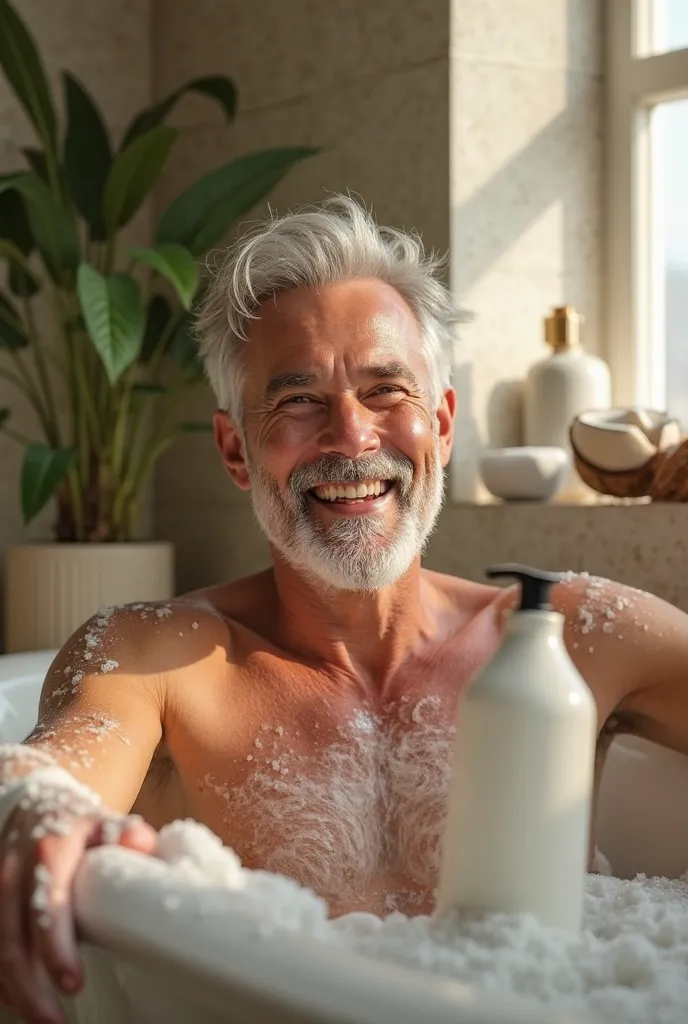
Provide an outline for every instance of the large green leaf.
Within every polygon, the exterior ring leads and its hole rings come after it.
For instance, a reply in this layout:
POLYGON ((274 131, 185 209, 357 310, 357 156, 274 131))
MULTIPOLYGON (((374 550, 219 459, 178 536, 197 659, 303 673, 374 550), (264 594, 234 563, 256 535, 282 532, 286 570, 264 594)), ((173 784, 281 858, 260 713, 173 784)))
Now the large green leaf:
POLYGON ((144 315, 138 283, 127 275, 121 274, 104 277, 88 263, 82 263, 79 267, 77 277, 77 289, 88 333, 103 363, 110 383, 114 385, 122 374, 137 358, 141 348, 144 330, 144 315))
POLYGON ((0 66, 26 113, 34 125, 44 147, 52 153, 57 163, 57 121, 48 83, 39 53, 34 40, 13 6, 6 0, 0 0, 0 66))
MULTIPOLYGON (((34 241, 23 200, 19 192, 13 188, 0 192, 0 237, 11 241, 26 255, 30 254, 34 247, 34 241)), ((0 175, 0 184, 13 180, 26 172, 18 171, 10 174, 0 175)))
POLYGON ((0 348, 15 350, 23 348, 28 344, 28 339, 24 331, 23 326, 14 308, 8 299, 0 294, 0 348))
POLYGON ((169 303, 162 295, 156 294, 151 298, 146 311, 146 321, 143 340, 139 358, 144 363, 148 362, 157 346, 163 332, 168 326, 172 313, 169 303))
POLYGON ((173 243, 159 245, 154 248, 133 247, 129 250, 132 260, 147 265, 167 279, 173 286, 184 308, 189 309, 198 288, 200 276, 198 267, 192 253, 183 246, 173 243))
POLYGON ((63 77, 67 115, 67 129, 64 147, 64 163, 70 194, 77 208, 89 225, 91 239, 101 241, 107 237, 103 217, 103 198, 105 185, 112 162, 111 148, 107 130, 93 99, 72 75, 64 72, 63 77))
POLYGON ((205 220, 200 224, 193 241, 194 251, 200 254, 207 251, 221 241, 235 222, 270 194, 286 173, 285 170, 267 172, 246 182, 231 193, 217 201, 208 211, 205 220))
POLYGON ((156 238, 158 244, 176 242, 184 245, 197 255, 208 247, 207 238, 211 239, 210 246, 220 240, 236 218, 247 212, 270 191, 281 178, 286 175, 294 164, 317 151, 307 147, 289 147, 264 150, 237 158, 201 177, 172 202, 159 222, 156 238))
POLYGON ((49 184, 49 179, 46 156, 44 152, 31 147, 25 147, 22 151, 32 171, 47 184, 49 184))
POLYGON ((161 125, 138 137, 116 156, 108 175, 105 187, 103 210, 106 229, 111 238, 117 229, 129 222, 141 205, 159 178, 171 148, 178 135, 176 129, 161 125))
POLYGON ((76 269, 79 259, 79 241, 76 225, 68 210, 53 196, 48 187, 35 173, 29 172, 0 181, 0 192, 13 189, 20 194, 24 200, 30 227, 38 249, 49 272, 57 282, 76 269))
POLYGON ((161 123, 183 95, 189 92, 197 92, 216 100, 222 108, 228 121, 233 119, 236 108, 236 88, 231 78, 221 75, 199 77, 187 83, 153 106, 144 110, 135 117, 126 131, 120 148, 124 148, 135 138, 161 123))
POLYGON ((168 350, 186 378, 192 379, 201 378, 204 372, 198 351, 198 343, 193 333, 194 317, 187 312, 173 331, 168 350))
POLYGON ((26 449, 21 472, 21 503, 24 522, 28 523, 40 512, 54 494, 67 475, 74 461, 76 454, 76 448, 57 449, 38 444, 30 444, 26 449))
MULTIPOLYGON (((13 189, 0 193, 0 247, 4 241, 12 243, 25 258, 34 250, 34 242, 23 200, 18 192, 13 189)), ((39 289, 40 283, 32 272, 23 270, 16 260, 10 259, 8 281, 12 292, 23 297, 30 297, 39 289)), ((18 172, 13 174, 0 176, 0 181, 16 177, 18 172)))

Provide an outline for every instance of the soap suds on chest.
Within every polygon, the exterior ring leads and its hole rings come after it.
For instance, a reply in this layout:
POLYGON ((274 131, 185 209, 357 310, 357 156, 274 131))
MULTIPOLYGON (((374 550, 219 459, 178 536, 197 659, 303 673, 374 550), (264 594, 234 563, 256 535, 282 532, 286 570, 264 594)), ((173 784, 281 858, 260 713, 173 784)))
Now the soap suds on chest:
POLYGON ((199 780, 199 790, 210 790, 221 799, 226 833, 231 837, 241 831, 241 854, 247 861, 295 878, 322 893, 342 898, 370 884, 380 873, 402 871, 427 888, 435 883, 439 857, 439 839, 444 819, 454 727, 441 721, 441 698, 429 696, 405 705, 404 711, 384 718, 365 707, 358 708, 344 725, 336 727, 332 736, 323 726, 314 749, 308 754, 293 751, 292 741, 279 726, 267 728, 284 741, 283 745, 266 744, 266 727, 253 741, 253 752, 238 759, 244 766, 241 779, 229 783, 209 773, 199 780))

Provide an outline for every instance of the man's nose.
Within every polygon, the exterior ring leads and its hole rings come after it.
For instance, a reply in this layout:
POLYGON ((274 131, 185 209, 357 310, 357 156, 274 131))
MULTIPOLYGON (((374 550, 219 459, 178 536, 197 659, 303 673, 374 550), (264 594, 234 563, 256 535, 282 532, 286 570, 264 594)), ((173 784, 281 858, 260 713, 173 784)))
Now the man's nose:
POLYGON ((364 454, 379 450, 380 442, 374 423, 374 415, 353 396, 346 395, 331 404, 327 421, 319 438, 321 450, 325 453, 342 455, 352 460, 364 454))

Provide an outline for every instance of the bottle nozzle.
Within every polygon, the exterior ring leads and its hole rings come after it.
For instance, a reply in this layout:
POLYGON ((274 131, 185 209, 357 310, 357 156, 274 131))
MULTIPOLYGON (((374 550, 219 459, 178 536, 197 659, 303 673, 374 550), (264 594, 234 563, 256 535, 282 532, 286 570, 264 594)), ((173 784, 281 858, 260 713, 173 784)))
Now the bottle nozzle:
POLYGON ((571 306, 561 306, 553 308, 551 315, 545 319, 545 341, 556 351, 560 351, 577 346, 579 342, 579 336, 580 326, 585 318, 571 306))
POLYGON ((518 610, 550 610, 549 593, 551 586, 562 580, 562 574, 540 570, 516 563, 507 563, 489 567, 486 571, 487 577, 491 579, 504 578, 515 578, 521 583, 521 602, 518 610))

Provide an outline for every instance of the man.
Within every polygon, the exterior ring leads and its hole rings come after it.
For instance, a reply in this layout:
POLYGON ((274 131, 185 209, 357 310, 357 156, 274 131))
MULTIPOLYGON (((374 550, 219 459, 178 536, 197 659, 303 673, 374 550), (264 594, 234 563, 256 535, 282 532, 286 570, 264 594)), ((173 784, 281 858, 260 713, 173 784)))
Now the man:
MULTIPOLYGON (((241 856, 244 864, 290 874, 328 898, 332 915, 350 911, 426 913, 432 910, 457 697, 500 645, 505 613, 515 593, 420 569, 420 553, 438 515, 451 446, 456 397, 449 384, 449 346, 459 315, 416 238, 378 227, 354 201, 341 199, 266 224, 238 242, 215 277, 200 317, 201 350, 218 402, 214 433, 224 466, 236 485, 251 492, 255 513, 272 546, 273 568, 237 583, 210 588, 161 607, 133 606, 101 612, 68 642, 52 666, 43 690, 39 725, 21 748, 3 752, 0 784, 56 762, 90 789, 74 793, 59 780, 26 793, 5 824, 0 852, 0 974, 6 1000, 29 1021, 60 1021, 52 986, 73 993, 82 982, 70 910, 70 884, 86 846, 117 841, 152 855, 162 823, 189 816, 205 823, 241 856), (145 821, 124 818, 133 808, 145 821)), ((688 750, 688 619, 678 610, 653 597, 606 582, 574 577, 555 588, 554 603, 565 614, 568 650, 596 696, 602 753, 616 729, 636 733, 677 749, 688 750)))

